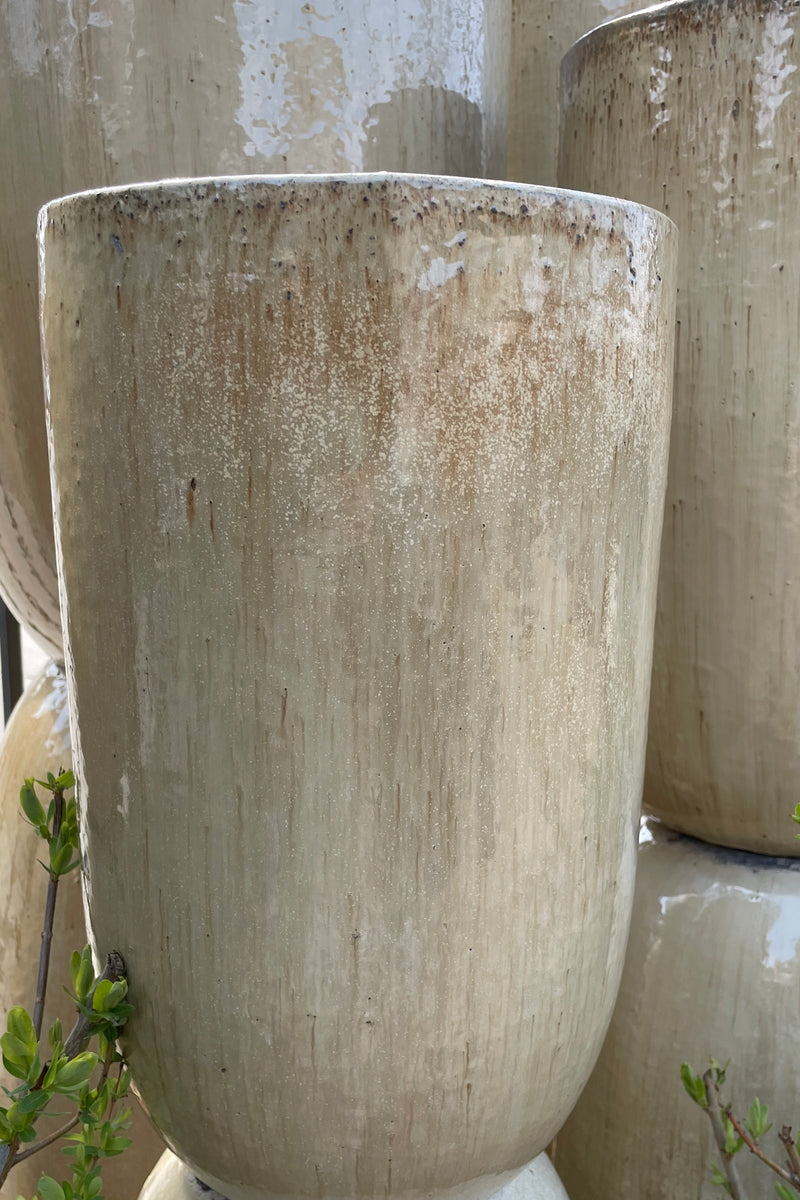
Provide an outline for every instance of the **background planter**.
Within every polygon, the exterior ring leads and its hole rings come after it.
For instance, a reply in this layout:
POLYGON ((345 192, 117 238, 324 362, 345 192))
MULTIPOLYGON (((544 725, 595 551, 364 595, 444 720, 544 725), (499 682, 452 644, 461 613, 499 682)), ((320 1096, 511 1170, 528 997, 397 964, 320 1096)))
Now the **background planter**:
POLYGON ((462 181, 379 176, 187 182, 73 197, 42 214, 43 312, 72 712, 81 791, 89 909, 97 948, 119 946, 138 985, 129 1044, 131 1068, 155 1119, 194 1171, 233 1199, 271 1194, 364 1195, 459 1188, 459 1195, 488 1195, 547 1144, 572 1106, 601 1042, 616 990, 629 920, 669 421, 674 232, 666 218, 623 202, 462 181))
MULTIPOLYGON (((784 1161, 776 1130, 797 1118, 796 1050, 800 1029, 800 968, 798 941, 800 863, 708 846, 650 824, 646 828, 639 856, 631 933, 619 996, 605 1044, 587 1087, 557 1141, 555 1163, 573 1200, 673 1200, 677 1197, 716 1200, 722 1192, 711 1181, 710 1163, 718 1158, 707 1117, 686 1095, 679 1076, 682 1060, 702 1073, 711 1055, 731 1062, 724 1094, 742 1118, 755 1095, 768 1105, 775 1125, 762 1144, 775 1158, 784 1161)), ((736 1159, 748 1197, 771 1194, 770 1173, 743 1148, 736 1159)))
MULTIPOLYGON (((0 739, 0 778, 3 787, 0 803, 0 1011, 4 1016, 14 1004, 22 1004, 31 1011, 35 992, 47 878, 36 860, 42 857, 42 844, 21 816, 18 798, 23 779, 32 775, 41 778, 71 764, 66 681, 62 670, 50 663, 27 688, 0 739)), ((68 1034, 76 1015, 75 1007, 61 989, 70 981, 69 963, 72 952, 85 946, 86 936, 79 873, 67 875, 59 885, 44 1031, 59 1016, 68 1034)), ((123 1200, 132 1200, 164 1147, 134 1101, 133 1145, 122 1159, 109 1160, 103 1172, 108 1194, 123 1200)), ((63 1142, 43 1150, 14 1169, 8 1181, 9 1194, 33 1195, 42 1172, 62 1180, 68 1173, 68 1161, 61 1152, 63 1142)), ((0 1069, 5 1087, 13 1087, 15 1082, 0 1069)), ((48 1124, 45 1134, 58 1126, 48 1124)))
POLYGON ((576 40, 592 28, 613 17, 645 7, 641 0, 538 0, 512 0, 511 79, 508 124, 508 162, 505 178, 545 185, 555 184, 558 137, 559 105, 559 70, 562 57, 576 40))
POLYGON ((221 5, 214 0, 106 0, 67 4, 54 0, 6 0, 0 12, 0 110, 15 114, 0 145, 0 275, 0 587, 13 611, 51 655, 62 656, 36 311, 35 218, 40 204, 67 192, 135 180, 232 172, 402 170, 502 177, 504 172, 511 0, 400 0, 388 7, 380 0, 321 0, 313 6, 297 0, 239 0, 221 5))
POLYGON ((609 24, 581 41, 564 60, 564 127, 558 179, 565 185, 623 195, 665 209, 681 231, 674 421, 660 578, 644 806, 673 827, 718 843, 774 853, 798 854, 791 821, 800 769, 800 507, 797 484, 800 437, 798 324, 800 316, 797 125, 800 112, 794 80, 800 62, 799 9, 795 3, 731 2, 670 4, 609 24))

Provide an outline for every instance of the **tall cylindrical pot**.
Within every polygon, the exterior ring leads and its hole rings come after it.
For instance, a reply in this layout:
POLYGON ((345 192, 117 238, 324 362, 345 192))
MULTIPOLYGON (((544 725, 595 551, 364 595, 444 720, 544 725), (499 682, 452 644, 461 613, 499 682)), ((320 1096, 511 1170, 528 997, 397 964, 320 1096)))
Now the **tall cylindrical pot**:
POLYGON ((559 68, 562 57, 577 39, 596 26, 612 17, 645 7, 646 0, 542 0, 512 0, 511 71, 507 136, 507 168, 504 178, 546 185, 555 184, 559 119, 559 68))
POLYGON ((41 221, 43 321, 67 654, 92 926, 97 949, 121 948, 138 988, 128 1047, 136 1081, 167 1139, 205 1181, 233 1199, 280 1195, 489 1194, 548 1143, 572 1106, 601 1042, 616 990, 629 921, 669 427, 675 243, 667 218, 621 201, 460 180, 380 175, 195 181, 83 195, 48 206, 41 221))
POLYGON ((105 0, 102 6, 58 0, 6 0, 0 8, 0 111, 13 115, 0 142, 0 452, 0 589, 14 612, 49 653, 62 656, 36 311, 35 220, 39 205, 66 192, 140 180, 216 173, 393 170, 504 178, 511 0, 323 0, 313 5, 294 0, 105 0))
MULTIPOLYGON (((48 878, 37 861, 42 858, 43 844, 24 820, 19 806, 19 791, 26 777, 43 778, 71 765, 67 687, 63 669, 50 662, 28 686, 0 738, 0 1020, 5 1030, 5 1016, 17 1004, 33 1010, 48 878)), ((85 945, 86 933, 79 875, 74 872, 61 880, 57 894, 44 1031, 59 1017, 67 1034, 78 1014, 75 1006, 62 989, 70 984, 70 956, 85 945)), ((122 1157, 109 1159, 102 1170, 107 1193, 121 1200, 134 1200, 143 1181, 163 1150, 163 1144, 133 1101, 132 1145, 122 1157)), ((32 1196, 43 1172, 60 1180, 71 1178, 70 1161, 61 1151, 68 1143, 62 1140, 36 1153, 13 1169, 8 1180, 9 1194, 32 1196)), ((49 1119, 38 1124, 39 1136, 46 1136, 65 1122, 49 1119)), ((16 1080, 4 1076, 2 1085, 13 1089, 16 1080)))
POLYGON ((627 196, 664 209, 681 233, 673 432, 660 576, 644 807, 675 828, 717 843, 769 853, 796 855, 800 850, 791 821, 800 770, 800 422, 800 239, 797 130, 800 119, 800 7, 792 0, 691 1, 657 7, 606 25, 580 41, 565 59, 560 183, 627 196))

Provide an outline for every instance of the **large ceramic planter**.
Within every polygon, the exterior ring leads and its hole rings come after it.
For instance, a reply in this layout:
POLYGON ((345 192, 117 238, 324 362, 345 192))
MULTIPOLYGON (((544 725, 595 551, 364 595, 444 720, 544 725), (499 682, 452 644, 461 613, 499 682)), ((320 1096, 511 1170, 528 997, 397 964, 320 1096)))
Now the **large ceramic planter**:
POLYGON ((62 655, 36 315, 35 218, 40 204, 66 192, 135 180, 229 172, 403 170, 504 177, 511 0, 396 0, 323 0, 313 5, 297 0, 243 0, 221 5, 215 0, 108 0, 77 5, 57 0, 5 0, 0 10, 0 111, 10 114, 0 146, 0 490, 0 587, 12 609, 49 653, 62 655))
POLYGON ((610 192, 657 205, 674 218, 681 232, 675 407, 656 628, 645 807, 675 828, 716 842, 764 852, 798 854, 790 817, 796 801, 800 756, 800 507, 797 483, 800 436, 798 323, 800 319, 800 240, 797 135, 800 107, 794 78, 800 62, 800 9, 793 3, 753 0, 714 4, 700 1, 659 7, 605 26, 581 41, 565 60, 560 182, 610 192))
MULTIPOLYGON (((3 1017, 15 1003, 33 1008, 46 890, 46 876, 36 861, 42 857, 42 844, 21 816, 18 798, 23 779, 32 775, 40 778, 71 765, 66 679, 62 670, 50 663, 26 689, 0 739, 0 1013, 3 1017)), ((71 873, 60 882, 56 911, 45 1024, 45 1030, 59 1016, 68 1033, 77 1014, 74 1006, 61 989, 70 981, 69 963, 72 952, 85 944, 86 936, 79 876, 71 873)), ((102 1170, 107 1193, 121 1200, 132 1200, 162 1151, 162 1143, 134 1103, 133 1145, 122 1159, 110 1159, 102 1170)), ((43 1150, 15 1167, 8 1180, 9 1195, 33 1196, 42 1173, 48 1173, 60 1180, 69 1175, 69 1163, 61 1151, 64 1141, 43 1150)), ((14 1080, 3 1074, 3 1086, 14 1087, 14 1080)), ((47 1124, 43 1133, 53 1132, 54 1124, 47 1124)))
MULTIPOLYGON (((708 845, 651 825, 646 829, 638 861, 633 921, 622 984, 607 1039, 589 1083, 557 1141, 556 1165, 573 1200, 695 1200, 717 1200, 722 1191, 712 1183, 710 1164, 718 1157, 707 1117, 686 1095, 679 1076, 683 1060, 702 1073, 711 1055, 730 1064, 724 1096, 743 1117, 755 1095, 769 1107, 774 1126, 762 1142, 768 1154, 782 1162, 785 1155, 776 1137, 781 1124, 797 1124, 797 1047, 800 1036, 800 959, 798 955, 798 918, 800 914, 800 864, 793 860, 754 855, 708 845)), ((766 1197, 773 1193, 770 1173, 743 1149, 736 1158, 747 1196, 766 1197)))
POLYGON ((511 76, 507 136, 507 169, 505 178, 545 185, 555 184, 559 117, 559 68, 562 57, 573 43, 589 30, 612 17, 645 7, 644 0, 512 0, 511 76))
POLYGON ((128 1048, 137 1083, 160 1127, 199 1176, 234 1200, 265 1195, 373 1195, 443 1191, 486 1196, 546 1145, 571 1108, 603 1037, 621 969, 631 898, 670 406, 675 231, 664 217, 620 201, 466 181, 384 176, 196 181, 70 197, 42 214, 43 306, 57 522, 91 918, 97 948, 120 947, 139 988, 128 1048))
MULTIPOLYGON (((137 1200, 225 1200, 212 1192, 171 1152, 165 1151, 149 1176, 137 1200)), ((570 1200, 547 1154, 540 1154, 508 1183, 493 1195, 492 1200, 570 1200)))

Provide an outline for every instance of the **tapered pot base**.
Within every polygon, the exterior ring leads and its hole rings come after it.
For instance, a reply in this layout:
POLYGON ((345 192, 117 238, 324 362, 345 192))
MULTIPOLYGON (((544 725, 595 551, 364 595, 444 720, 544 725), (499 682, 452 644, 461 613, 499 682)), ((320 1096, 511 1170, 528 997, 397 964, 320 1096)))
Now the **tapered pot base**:
MULTIPOLYGON (((165 1151, 145 1183, 138 1200, 236 1200, 237 1192, 225 1196, 197 1178, 192 1170, 170 1151, 165 1151)), ((568 1200, 568 1196, 547 1154, 540 1154, 522 1169, 508 1173, 499 1189, 491 1194, 491 1200, 568 1200)), ((431 1200, 449 1200, 472 1195, 471 1184, 454 1189, 426 1194, 431 1200)), ((248 1198, 257 1194, 250 1189, 246 1189, 248 1198)), ((259 1193, 259 1200, 265 1199, 268 1193, 259 1193)))

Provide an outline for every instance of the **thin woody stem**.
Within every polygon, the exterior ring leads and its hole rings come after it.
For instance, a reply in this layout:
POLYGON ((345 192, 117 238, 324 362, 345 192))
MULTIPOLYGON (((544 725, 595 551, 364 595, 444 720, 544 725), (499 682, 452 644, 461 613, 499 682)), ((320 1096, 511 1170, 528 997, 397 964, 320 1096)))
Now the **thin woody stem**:
POLYGON ((797 1186, 800 1182, 800 1177, 782 1167, 767 1156, 743 1125, 739 1121, 730 1109, 726 1109, 726 1114, 738 1135, 751 1152, 761 1161, 786 1182, 792 1185, 797 1191, 797 1186))
MULTIPOLYGON (((44 918, 41 936, 40 953, 35 996, 32 1019, 37 1040, 41 1037, 51 952, 55 909, 59 877, 50 870, 44 918)), ((5 1181, 12 1168, 19 1159, 19 1138, 14 1138, 11 1143, 0 1146, 0 1187, 5 1181)), ((62 825, 64 809, 64 788, 53 790, 54 808, 53 828, 52 835, 58 837, 62 825)), ((40 1084, 42 1075, 36 1086, 40 1084)))
MULTIPOLYGON (((783 1126, 778 1136, 787 1151, 789 1167, 800 1181, 800 1157, 795 1146, 792 1134, 792 1130, 790 1126, 783 1126)), ((795 1188, 797 1191, 799 1185, 795 1183, 795 1188)))
POLYGON ((36 1153, 47 1146, 65 1136, 79 1123, 80 1117, 76 1113, 67 1123, 57 1130, 19 1152, 14 1157, 13 1164, 15 1165, 36 1153))
MULTIPOLYGON (((44 920, 41 938, 39 965, 33 1014, 33 1023, 37 1040, 41 1037, 53 934, 54 917, 59 877, 51 869, 49 878, 44 920)), ((63 788, 57 788, 53 790, 54 812, 52 836, 58 838, 63 820, 64 804, 63 788)))
POLYGON ((707 1102, 707 1111, 712 1127, 716 1143, 721 1155, 724 1170, 726 1175, 733 1200, 747 1200, 737 1167, 731 1155, 726 1152, 726 1136, 719 1101, 718 1090, 713 1077, 713 1069, 709 1068, 703 1076, 707 1102))

